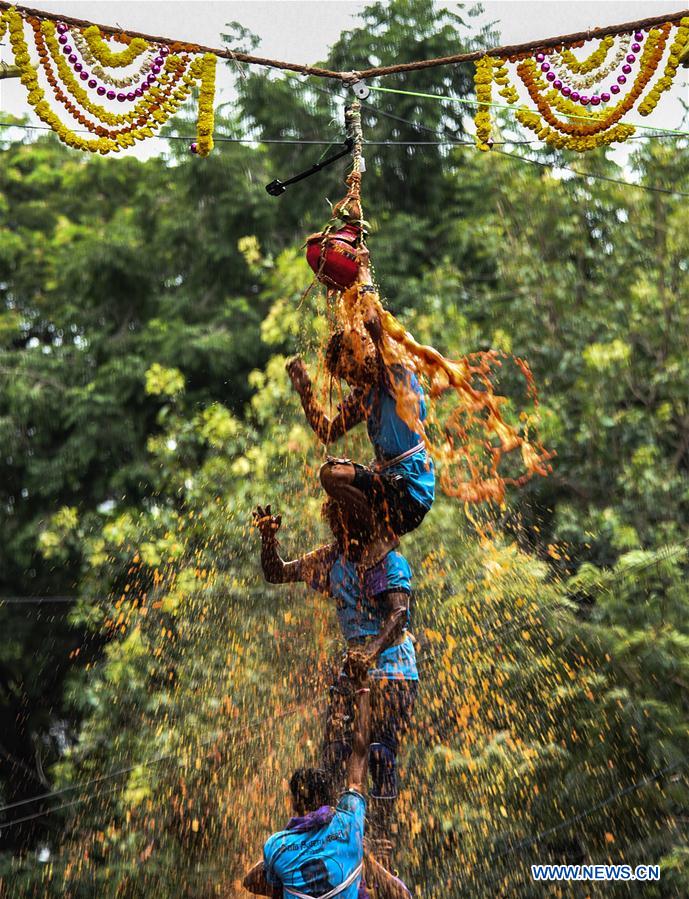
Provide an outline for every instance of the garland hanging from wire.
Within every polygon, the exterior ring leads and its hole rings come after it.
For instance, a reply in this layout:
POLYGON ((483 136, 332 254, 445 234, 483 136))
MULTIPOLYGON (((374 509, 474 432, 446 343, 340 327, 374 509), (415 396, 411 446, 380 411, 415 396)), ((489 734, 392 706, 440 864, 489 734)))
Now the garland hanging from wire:
POLYGON ((117 152, 153 135, 186 101, 195 85, 199 86, 197 138, 190 148, 200 156, 207 156, 213 147, 216 58, 212 53, 194 54, 180 47, 161 45, 120 33, 111 39, 119 48, 104 38, 96 24, 83 28, 23 14, 13 7, 0 14, 0 39, 7 30, 21 81, 27 89, 29 102, 40 119, 52 129, 64 143, 76 149, 107 154, 117 152), (90 138, 78 134, 70 120, 93 134, 90 138), (56 103, 48 101, 48 92, 41 83, 49 85, 56 103), (56 110, 57 103, 67 115, 65 120, 56 110), (35 63, 29 48, 31 40, 35 51, 35 63))
POLYGON ((493 130, 490 108, 494 84, 499 95, 511 106, 520 101, 519 82, 535 108, 522 105, 515 111, 517 120, 551 146, 583 152, 603 145, 626 140, 636 131, 634 125, 621 122, 622 117, 635 108, 644 117, 653 112, 660 98, 673 84, 679 65, 685 62, 689 53, 689 17, 683 17, 679 23, 667 22, 646 31, 642 29, 626 34, 607 36, 596 42, 578 41, 570 46, 560 46, 504 58, 487 55, 476 62, 475 86, 478 105, 475 118, 477 146, 484 151, 490 149, 493 130), (596 44, 582 57, 574 52, 588 44, 596 44))

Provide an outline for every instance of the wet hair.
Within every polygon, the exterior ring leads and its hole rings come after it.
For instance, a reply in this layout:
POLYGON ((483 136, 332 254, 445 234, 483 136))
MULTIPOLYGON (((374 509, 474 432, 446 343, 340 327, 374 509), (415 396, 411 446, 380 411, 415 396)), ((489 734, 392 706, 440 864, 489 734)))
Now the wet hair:
POLYGON ((332 805, 334 798, 334 785, 330 774, 325 769, 304 767, 296 770, 292 775, 289 785, 294 804, 297 809, 305 811, 313 811, 324 805, 332 805))
POLYGON ((329 340, 325 350, 325 365, 326 369, 331 375, 335 375, 343 347, 345 333, 344 329, 337 329, 332 335, 329 340))
POLYGON ((349 542, 348 555, 357 556, 356 548, 360 550, 371 540, 370 527, 350 510, 333 498, 329 496, 323 503, 321 510, 322 518, 328 525, 340 549, 344 550, 347 542, 349 542))
MULTIPOLYGON (((326 346, 324 356, 325 368, 332 378, 336 378, 339 364, 343 353, 346 349, 346 338, 353 332, 339 327, 331 336, 326 346)), ((366 370, 371 382, 377 381, 390 390, 390 381, 380 349, 376 341, 371 338, 374 349, 374 355, 364 360, 363 368, 366 370)))

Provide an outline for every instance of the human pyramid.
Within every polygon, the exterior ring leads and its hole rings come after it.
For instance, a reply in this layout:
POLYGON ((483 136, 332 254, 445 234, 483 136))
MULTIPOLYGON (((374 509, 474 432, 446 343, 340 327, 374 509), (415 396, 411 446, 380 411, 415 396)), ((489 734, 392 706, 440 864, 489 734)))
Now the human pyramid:
POLYGON ((402 881, 391 873, 395 808, 398 791, 397 759, 400 743, 410 727, 419 682, 414 641, 409 629, 412 575, 409 563, 398 550, 401 537, 419 527, 434 502, 436 479, 427 430, 429 403, 416 372, 425 374, 432 397, 454 388, 466 416, 480 410, 484 429, 495 437, 497 446, 490 455, 494 465, 478 477, 467 452, 468 431, 460 431, 461 442, 450 449, 462 454, 472 474, 463 499, 500 498, 506 482, 496 476, 498 454, 520 448, 527 474, 546 473, 549 455, 503 421, 498 407, 504 398, 471 387, 470 376, 485 374, 486 366, 447 361, 431 347, 420 346, 381 305, 371 273, 360 198, 361 140, 356 141, 348 194, 333 208, 333 218, 325 230, 309 239, 307 257, 319 280, 326 285, 339 324, 326 345, 324 363, 330 378, 345 381, 350 389, 332 418, 318 402, 305 363, 297 357, 286 368, 309 423, 325 447, 365 420, 376 460, 369 465, 329 456, 319 471, 326 497, 322 512, 334 541, 290 562, 281 559, 277 537, 282 517, 268 506, 255 509, 254 522, 261 536, 261 566, 268 583, 304 583, 334 599, 340 629, 347 646, 341 668, 332 683, 318 767, 298 768, 289 782, 295 816, 265 843, 262 860, 248 872, 243 884, 249 892, 274 897, 363 899, 367 897, 403 899, 411 895, 402 881), (367 772, 370 776, 369 803, 363 798, 367 772))

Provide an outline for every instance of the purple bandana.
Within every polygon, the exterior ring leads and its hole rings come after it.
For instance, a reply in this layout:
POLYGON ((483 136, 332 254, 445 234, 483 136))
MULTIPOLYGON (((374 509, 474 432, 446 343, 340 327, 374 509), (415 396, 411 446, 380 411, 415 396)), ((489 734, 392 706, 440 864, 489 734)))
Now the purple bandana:
POLYGON ((292 817, 288 823, 286 829, 296 833, 301 833, 320 828, 329 824, 332 820, 335 814, 335 809, 325 805, 314 811, 310 812, 302 817, 292 817))

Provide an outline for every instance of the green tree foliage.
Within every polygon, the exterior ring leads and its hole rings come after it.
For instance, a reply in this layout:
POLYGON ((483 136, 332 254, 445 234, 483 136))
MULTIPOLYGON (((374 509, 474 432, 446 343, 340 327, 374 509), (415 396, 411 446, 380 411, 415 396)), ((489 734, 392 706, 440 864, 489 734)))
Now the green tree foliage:
MULTIPOLYGON (((260 578, 249 513, 256 502, 272 502, 284 515, 283 553, 294 556, 329 538, 319 517, 318 467, 323 458, 284 375, 285 356, 300 350, 314 366, 327 331, 327 310, 316 292, 301 301, 311 276, 301 250, 305 234, 320 227, 342 189, 343 163, 273 200, 262 185, 307 167, 322 150, 309 147, 221 145, 207 161, 179 149, 151 161, 84 159, 45 137, 33 142, 4 141, 0 185, 0 574, 2 595, 75 594, 74 606, 0 606, 0 794, 3 806, 57 788, 56 797, 6 810, 1 838, 0 884, 12 896, 239 896, 242 869, 257 858, 262 840, 286 818, 285 787, 292 767, 316 756, 327 677, 339 643, 332 608, 303 588, 270 588, 260 578), (51 851, 46 865, 35 854, 44 845, 51 851)), ((376 272, 388 304, 417 338, 452 356, 492 347, 529 359, 540 390, 540 429, 556 453, 554 475, 511 495, 507 510, 471 514, 441 497, 421 529, 403 541, 417 581, 414 625, 423 674, 415 727, 404 756, 396 861, 417 895, 538 895, 527 866, 534 861, 662 863, 661 882, 644 888, 644 896, 686 896, 689 886, 687 757, 688 607, 685 587, 689 434, 686 303, 689 251, 681 198, 597 179, 626 177, 606 155, 546 157, 556 169, 471 147, 366 147, 365 208, 376 272)), ((448 14, 426 0, 373 4, 332 49, 326 64, 343 70, 458 52, 488 39, 470 30, 470 11, 448 14)), ((218 123, 222 134, 341 140, 342 102, 319 82, 253 73, 238 81, 239 113, 218 123)), ((462 106, 372 92, 363 114, 370 140, 434 139, 436 132, 464 135, 462 106)), ((686 147, 671 141, 644 143, 632 156, 635 177, 645 184, 689 192, 686 147)), ((386 86, 466 99, 470 72, 460 67, 395 76, 386 86)), ((345 449, 353 458, 369 458, 365 434, 353 434, 345 449)), ((500 386, 519 402, 520 381, 505 363, 500 386)), ((590 895, 632 895, 626 886, 591 885, 590 895)), ((252 37, 232 25, 233 41, 252 37)))

